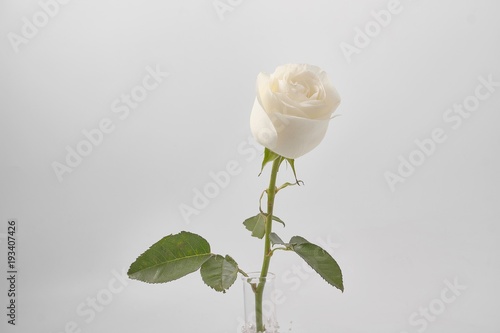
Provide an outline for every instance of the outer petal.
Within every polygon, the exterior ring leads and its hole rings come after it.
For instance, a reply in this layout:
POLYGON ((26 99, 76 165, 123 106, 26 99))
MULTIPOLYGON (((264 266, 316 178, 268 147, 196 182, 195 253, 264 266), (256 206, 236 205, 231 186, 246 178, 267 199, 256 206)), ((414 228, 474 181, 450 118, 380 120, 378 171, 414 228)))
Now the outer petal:
POLYGON ((250 123, 251 131, 254 137, 258 143, 274 151, 278 136, 276 129, 273 123, 261 105, 257 97, 254 102, 253 108, 250 117, 250 123))
POLYGON ((331 116, 341 103, 341 98, 337 90, 332 84, 325 72, 321 72, 321 77, 325 91, 326 95, 325 102, 325 104, 329 106, 330 112, 329 116, 331 116))
POLYGON ((276 119, 273 119, 274 127, 277 131, 277 139, 273 147, 273 148, 265 146, 278 154, 287 158, 295 159, 307 153, 315 148, 323 139, 327 131, 330 119, 322 119, 322 120, 302 118, 279 114, 275 114, 276 119))
POLYGON ((267 110, 266 113, 273 112, 280 112, 280 104, 273 92, 271 91, 270 82, 270 75, 262 72, 258 74, 256 86, 257 86, 257 98, 260 104, 264 110, 267 110))

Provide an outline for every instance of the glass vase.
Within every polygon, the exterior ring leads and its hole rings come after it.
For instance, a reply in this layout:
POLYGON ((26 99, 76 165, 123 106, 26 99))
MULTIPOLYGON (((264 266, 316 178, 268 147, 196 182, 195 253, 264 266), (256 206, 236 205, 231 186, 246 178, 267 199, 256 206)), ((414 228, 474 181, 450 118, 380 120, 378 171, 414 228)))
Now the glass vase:
POLYGON ((244 296, 244 316, 245 324, 242 329, 242 333, 279 333, 279 327, 276 316, 275 287, 275 275, 269 272, 266 278, 261 278, 260 273, 256 272, 257 273, 249 273, 247 277, 242 277, 244 296))

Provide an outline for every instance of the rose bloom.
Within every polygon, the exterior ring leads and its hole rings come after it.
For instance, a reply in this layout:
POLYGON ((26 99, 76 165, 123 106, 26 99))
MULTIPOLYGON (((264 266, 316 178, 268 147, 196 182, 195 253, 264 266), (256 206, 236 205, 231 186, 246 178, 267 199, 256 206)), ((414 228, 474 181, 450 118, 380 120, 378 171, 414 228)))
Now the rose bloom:
POLYGON ((317 66, 305 64, 287 64, 276 68, 273 74, 260 73, 257 78, 257 94, 251 114, 250 123, 252 133, 257 142, 274 152, 286 158, 294 159, 307 153, 313 149, 323 140, 333 113, 340 103, 340 96, 329 80, 325 72, 317 66))

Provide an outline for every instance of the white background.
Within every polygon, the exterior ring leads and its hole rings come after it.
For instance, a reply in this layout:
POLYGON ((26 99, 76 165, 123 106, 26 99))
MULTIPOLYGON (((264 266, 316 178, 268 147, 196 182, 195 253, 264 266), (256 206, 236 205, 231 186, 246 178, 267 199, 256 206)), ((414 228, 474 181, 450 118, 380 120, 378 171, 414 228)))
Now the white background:
MULTIPOLYGON (((0 1, 0 233, 5 235, 8 218, 18 219, 18 314, 16 327, 6 324, 6 241, 1 237, 1 332, 210 332, 236 332, 243 315, 241 281, 224 295, 205 287, 198 273, 166 285, 150 285, 130 280, 116 280, 115 273, 125 270, 138 255, 163 236, 185 230, 200 234, 211 243, 213 252, 232 255, 244 270, 258 270, 263 245, 240 225, 244 219, 257 213, 258 197, 267 184, 269 171, 258 177, 262 149, 251 148, 248 120, 255 94, 255 78, 260 71, 271 72, 280 64, 302 62, 322 66, 344 99, 324 140, 318 148, 296 161, 297 172, 306 185, 285 190, 277 198, 276 214, 288 223, 275 229, 285 240, 296 234, 328 247, 344 271, 345 293, 335 290, 315 274, 303 270, 301 259, 292 253, 276 253, 270 269, 279 275, 277 286, 284 294, 278 312, 283 332, 401 333, 408 332, 499 333, 498 307, 500 268, 499 152, 500 86, 456 127, 443 118, 448 109, 474 95, 480 76, 500 83, 500 4, 493 0, 400 0, 401 9, 381 31, 372 30, 369 44, 347 58, 340 48, 343 42, 354 46, 357 29, 374 28, 372 11, 386 10, 389 1, 310 0, 232 1, 231 9, 219 15, 211 0, 145 1, 113 0, 70 1, 15 50, 10 32, 22 37, 23 24, 42 10, 37 1, 0 1), (234 159, 242 171, 187 223, 178 209, 182 204, 192 205, 195 189, 201 190, 234 159), (115 126, 80 164, 58 180, 52 163, 66 164, 67 145, 73 149, 86 138, 81 131, 96 129, 105 117, 115 126), (112 103, 141 83, 148 66, 170 73, 124 120, 112 111, 112 103), (397 174, 400 161, 419 149, 414 140, 425 140, 439 127, 447 137, 414 171, 391 189, 384 175, 388 172, 397 174), (463 285, 450 303, 443 302, 442 295, 453 296, 446 283, 463 285), (106 303, 93 311, 88 302, 97 296, 106 303), (419 314, 429 308, 432 321, 419 314)), ((293 180, 291 172, 283 169, 279 181, 293 180)))

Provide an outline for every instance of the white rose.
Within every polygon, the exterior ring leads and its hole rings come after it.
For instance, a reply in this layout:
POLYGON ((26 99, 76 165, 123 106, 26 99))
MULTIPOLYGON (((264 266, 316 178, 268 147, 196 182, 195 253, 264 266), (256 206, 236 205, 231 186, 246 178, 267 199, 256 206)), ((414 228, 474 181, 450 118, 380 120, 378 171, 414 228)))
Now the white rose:
POLYGON ((333 113, 340 103, 340 96, 329 80, 325 72, 318 67, 305 64, 288 64, 276 68, 275 72, 270 75, 261 72, 257 78, 257 94, 251 114, 250 123, 252 133, 257 142, 283 157, 294 159, 307 153, 313 149, 323 140, 333 113))

